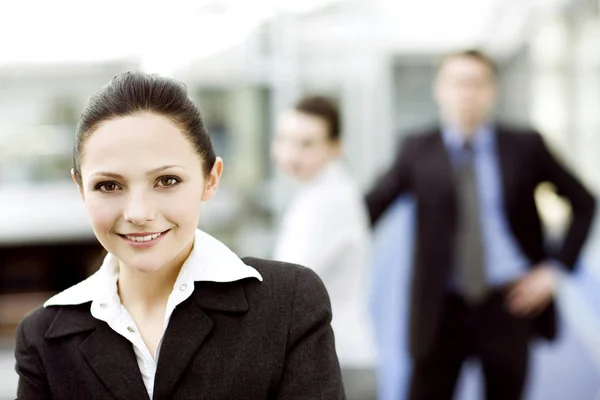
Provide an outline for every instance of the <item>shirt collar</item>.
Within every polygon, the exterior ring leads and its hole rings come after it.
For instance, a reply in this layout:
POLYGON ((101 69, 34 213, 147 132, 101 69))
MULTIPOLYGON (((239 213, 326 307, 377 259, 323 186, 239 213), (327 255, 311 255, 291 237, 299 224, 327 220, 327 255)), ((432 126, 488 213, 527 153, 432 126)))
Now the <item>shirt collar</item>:
POLYGON ((324 165, 320 172, 317 173, 315 177, 302 186, 306 188, 317 186, 325 182, 328 182, 332 180, 337 180, 339 177, 344 175, 344 165, 343 160, 339 158, 331 161, 324 165))
MULTIPOLYGON (((473 136, 472 143, 475 148, 478 148, 488 146, 492 143, 495 131, 491 123, 484 123, 477 127, 473 136)), ((464 137, 460 131, 455 125, 445 124, 442 128, 442 135, 445 145, 450 148, 454 149, 463 147, 465 143, 464 137)))
MULTIPOLYGON (((262 282, 262 277, 258 271, 244 262, 224 244, 205 232, 197 229, 195 233, 193 249, 184 263, 175 284, 182 282, 210 281, 215 282, 231 282, 249 278, 255 278, 262 282)), ((101 301, 112 302, 118 301, 118 296, 116 288, 118 276, 118 262, 116 257, 109 253, 105 258, 102 265, 98 271, 85 280, 54 296, 44 303, 44 307, 64 305, 75 305, 97 300, 101 301)))

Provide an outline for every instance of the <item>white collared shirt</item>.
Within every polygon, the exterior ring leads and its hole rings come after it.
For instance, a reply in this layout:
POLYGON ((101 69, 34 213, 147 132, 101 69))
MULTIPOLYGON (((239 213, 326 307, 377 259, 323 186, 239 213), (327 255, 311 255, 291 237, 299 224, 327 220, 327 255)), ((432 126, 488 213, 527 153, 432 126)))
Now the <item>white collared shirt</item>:
POLYGON ((274 259, 302 265, 313 269, 323 281, 330 296, 333 314, 332 326, 335 334, 336 350, 342 367, 372 368, 375 364, 376 355, 371 324, 367 311, 367 289, 369 284, 371 236, 367 210, 362 195, 341 161, 337 160, 327 165, 314 179, 306 183, 295 196, 284 214, 273 256, 274 259))
MULTIPOLYGON (((84 304, 91 301, 91 314, 94 318, 106 322, 109 327, 132 343, 142 377, 150 398, 153 398, 154 382, 162 338, 159 342, 154 359, 145 344, 132 317, 121 303, 117 289, 117 282, 119 274, 118 261, 116 257, 109 253, 98 271, 89 278, 49 299, 43 307, 84 304)), ((168 300, 165 314, 163 335, 168 325, 170 318, 176 307, 192 295, 195 281, 231 282, 247 278, 255 278, 262 281, 262 277, 258 271, 247 265, 234 253, 221 242, 201 230, 196 230, 193 249, 181 269, 168 300)))

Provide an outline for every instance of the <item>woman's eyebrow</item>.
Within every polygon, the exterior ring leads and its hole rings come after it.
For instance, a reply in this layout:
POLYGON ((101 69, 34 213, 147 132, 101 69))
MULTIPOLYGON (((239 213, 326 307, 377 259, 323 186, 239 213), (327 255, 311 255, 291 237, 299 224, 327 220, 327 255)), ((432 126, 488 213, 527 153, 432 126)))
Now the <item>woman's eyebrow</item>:
POLYGON ((185 169, 183 166, 179 165, 166 165, 148 171, 147 170, 146 175, 152 175, 163 171, 168 169, 175 168, 180 168, 185 169))
MULTIPOLYGON (((179 165, 166 165, 156 168, 155 168, 146 172, 146 175, 151 175, 173 168, 180 168, 185 169, 183 166, 179 165)), ((116 173, 110 172, 99 171, 94 173, 90 175, 93 176, 103 176, 110 177, 116 179, 123 179, 125 178, 121 175, 116 173)))
POLYGON ((103 176, 118 179, 123 179, 123 176, 119 174, 109 172, 99 171, 91 174, 90 177, 99 176, 103 176))

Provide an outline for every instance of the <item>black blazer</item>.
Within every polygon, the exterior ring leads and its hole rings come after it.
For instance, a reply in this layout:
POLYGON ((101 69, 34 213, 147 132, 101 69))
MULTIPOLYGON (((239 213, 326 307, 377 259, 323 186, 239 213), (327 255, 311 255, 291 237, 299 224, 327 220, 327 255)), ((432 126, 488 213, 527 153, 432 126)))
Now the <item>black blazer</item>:
MULTIPOLYGON (((403 141, 394 164, 381 178, 366 197, 371 220, 374 224, 400 194, 411 193, 416 201, 416 222, 414 264, 411 292, 410 331, 410 349, 413 356, 425 353, 434 340, 453 259, 453 245, 459 217, 451 164, 440 129, 436 128, 430 131, 410 136, 403 141)), ((595 211, 595 199, 573 175, 553 157, 539 134, 533 131, 522 130, 500 125, 496 126, 498 157, 504 196, 504 205, 510 228, 522 250, 529 260, 532 266, 550 257, 557 259, 569 269, 573 268, 589 231, 595 211), (549 182, 553 184, 558 194, 567 198, 572 206, 573 219, 562 246, 554 252, 549 252, 545 245, 541 222, 534 198, 535 189, 541 182, 549 182)), ((553 304, 536 322, 538 333, 550 340, 557 334, 553 304)))
MULTIPOLYGON (((155 381, 154 399, 224 399, 311 399, 336 400, 344 398, 340 369, 335 351, 334 338, 330 323, 332 316, 328 295, 320 279, 309 269, 287 264, 250 258, 243 260, 263 274, 263 282, 251 279, 230 283, 196 282, 194 294, 174 310, 162 343, 155 381)), ((39 308, 25 317, 18 328, 16 348, 16 369, 19 375, 18 399, 27 400, 47 399, 62 400, 149 400, 131 343, 108 327, 106 323, 92 318, 88 303, 83 305, 39 308)))

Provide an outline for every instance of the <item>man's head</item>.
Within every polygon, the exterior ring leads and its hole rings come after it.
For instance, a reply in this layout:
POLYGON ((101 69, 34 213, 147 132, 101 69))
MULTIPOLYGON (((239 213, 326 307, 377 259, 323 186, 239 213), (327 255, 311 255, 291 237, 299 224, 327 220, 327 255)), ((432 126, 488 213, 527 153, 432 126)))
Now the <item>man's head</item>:
POLYGON ((286 111, 279 117, 276 134, 271 153, 274 161, 281 170, 295 179, 304 182, 311 180, 330 162, 338 158, 341 152, 340 139, 340 123, 338 109, 334 102, 329 99, 319 96, 312 96, 301 99, 292 109, 286 111))
POLYGON ((477 50, 471 50, 449 54, 442 58, 438 71, 434 88, 434 96, 439 106, 444 121, 458 126, 462 129, 473 129, 490 115, 495 104, 496 94, 497 67, 493 60, 477 50))

